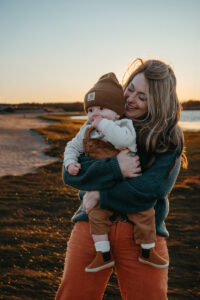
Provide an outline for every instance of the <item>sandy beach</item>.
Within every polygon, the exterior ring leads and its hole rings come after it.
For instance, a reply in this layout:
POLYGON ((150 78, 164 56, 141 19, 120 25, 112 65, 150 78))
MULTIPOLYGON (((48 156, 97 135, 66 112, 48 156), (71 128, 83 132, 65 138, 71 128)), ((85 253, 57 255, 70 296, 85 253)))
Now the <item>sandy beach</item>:
MULTIPOLYGON (((71 217, 80 204, 75 189, 68 187, 63 184, 61 176, 63 153, 66 142, 74 136, 84 121, 80 120, 72 120, 63 115, 53 115, 46 119, 60 121, 43 128, 37 129, 51 147, 45 149, 45 154, 58 160, 53 163, 39 168, 39 172, 18 176, 6 176, 0 179, 0 212, 1 216, 0 221, 1 226, 0 235, 1 240, 0 249, 1 262, 0 299, 7 300, 38 300, 43 299, 48 300, 53 299, 61 279, 67 242, 73 225, 71 221, 71 217)), ((199 194, 200 188, 200 178, 199 174, 200 164, 200 137, 199 132, 185 132, 186 147, 189 161, 189 169, 180 173, 177 183, 170 196, 170 212, 166 222, 170 235, 168 242, 170 257, 169 280, 169 290, 168 294, 169 300, 196 299, 200 294, 199 290, 200 270, 198 261, 200 242, 199 234, 200 230, 199 220, 200 214, 199 194)), ((108 300, 114 299, 121 300, 116 278, 113 272, 103 299, 108 300)))

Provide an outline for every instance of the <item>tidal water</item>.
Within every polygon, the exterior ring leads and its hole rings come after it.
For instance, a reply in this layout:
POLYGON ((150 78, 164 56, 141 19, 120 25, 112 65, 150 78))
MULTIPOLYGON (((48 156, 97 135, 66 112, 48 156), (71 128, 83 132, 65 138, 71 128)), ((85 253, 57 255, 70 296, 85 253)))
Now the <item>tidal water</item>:
POLYGON ((187 111, 182 111, 181 114, 180 122, 179 123, 183 130, 192 131, 200 131, 200 110, 195 110, 189 111, 189 110, 187 111))
MULTIPOLYGON (((184 131, 200 131, 200 110, 191 111, 183 111, 181 112, 181 116, 179 124, 184 131)), ((87 116, 73 116, 70 118, 77 119, 81 119, 86 120, 87 118, 87 116)))

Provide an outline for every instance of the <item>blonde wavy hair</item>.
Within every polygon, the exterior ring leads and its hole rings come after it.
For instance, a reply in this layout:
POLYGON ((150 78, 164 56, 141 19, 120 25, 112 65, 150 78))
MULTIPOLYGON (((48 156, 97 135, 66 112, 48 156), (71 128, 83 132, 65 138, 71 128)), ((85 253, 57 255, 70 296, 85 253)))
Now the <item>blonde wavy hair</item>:
POLYGON ((153 163, 157 154, 165 153, 168 151, 175 151, 181 148, 183 167, 187 168, 187 160, 183 146, 183 133, 181 129, 177 124, 180 118, 181 108, 176 91, 176 77, 171 67, 160 60, 148 60, 144 61, 141 59, 136 59, 131 64, 127 70, 123 78, 128 77, 123 85, 124 90, 125 90, 134 77, 139 73, 143 73, 148 83, 148 114, 142 119, 133 119, 134 125, 136 128, 138 136, 138 142, 140 147, 145 148, 146 151, 152 154, 152 158, 150 165, 153 163))

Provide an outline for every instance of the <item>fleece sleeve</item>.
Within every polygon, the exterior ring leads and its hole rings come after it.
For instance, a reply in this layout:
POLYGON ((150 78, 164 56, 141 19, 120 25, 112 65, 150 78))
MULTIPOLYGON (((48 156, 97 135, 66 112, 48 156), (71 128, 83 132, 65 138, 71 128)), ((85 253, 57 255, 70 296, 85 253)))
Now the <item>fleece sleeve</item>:
POLYGON ((66 169, 68 165, 75 162, 78 162, 78 159, 81 154, 82 152, 83 154, 83 140, 85 132, 87 126, 85 123, 81 128, 79 132, 77 134, 72 140, 68 142, 65 148, 64 155, 64 165, 66 169))
POLYGON ((131 152, 135 152, 137 151, 136 144, 136 133, 131 120, 129 119, 123 119, 115 121, 116 122, 106 119, 102 119, 98 125, 97 128, 103 135, 104 139, 105 140, 111 143, 117 149, 121 150, 127 148, 129 148, 131 152))

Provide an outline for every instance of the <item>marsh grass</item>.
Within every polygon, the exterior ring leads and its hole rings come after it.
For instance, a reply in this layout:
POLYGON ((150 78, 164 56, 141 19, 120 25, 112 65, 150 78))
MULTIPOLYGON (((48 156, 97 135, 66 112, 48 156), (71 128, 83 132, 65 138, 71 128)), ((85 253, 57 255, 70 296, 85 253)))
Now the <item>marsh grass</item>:
MULTIPOLYGON (((58 162, 41 168, 37 173, 20 176, 7 176, 0 179, 0 226, 0 262, 0 299, 7 300, 23 300, 36 299, 53 300, 61 279, 67 243, 72 227, 71 217, 78 207, 79 203, 76 190, 63 184, 61 173, 64 148, 66 144, 76 133, 85 121, 79 120, 72 120, 63 115, 46 117, 57 122, 47 127, 36 130, 44 136, 51 148, 46 150, 47 154, 58 158, 58 162)), ((197 259, 199 252, 199 212, 200 208, 199 201, 199 180, 200 152, 199 133, 186 133, 186 143, 189 161, 189 171, 181 171, 177 184, 170 197, 170 213, 167 220, 167 225, 170 232, 170 237, 168 242, 171 260, 169 276, 169 299, 196 299, 198 292, 199 269, 197 259)), ((110 280, 104 296, 104 300, 121 299, 115 275, 113 274, 110 280)))

